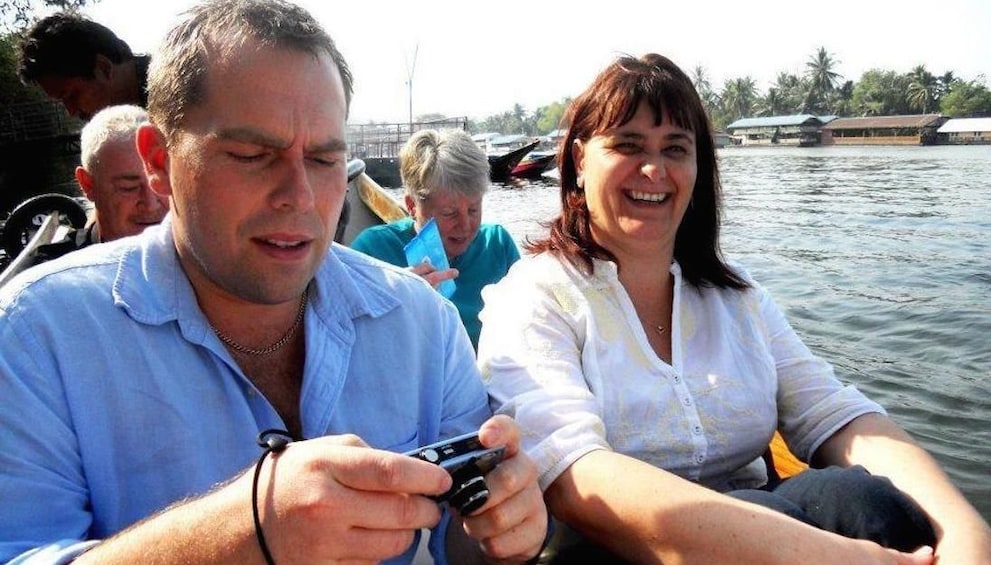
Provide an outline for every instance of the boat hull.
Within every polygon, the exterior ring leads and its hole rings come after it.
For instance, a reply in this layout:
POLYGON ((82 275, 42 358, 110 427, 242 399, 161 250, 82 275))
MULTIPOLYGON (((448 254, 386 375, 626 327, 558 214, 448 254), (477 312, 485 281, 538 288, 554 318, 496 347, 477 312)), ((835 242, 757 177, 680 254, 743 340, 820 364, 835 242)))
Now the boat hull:
POLYGON ((530 153, 539 144, 538 140, 524 146, 502 154, 488 156, 490 168, 490 179, 494 182, 504 182, 509 178, 512 171, 526 155, 530 153))
POLYGON ((348 246, 360 232, 369 227, 395 221, 409 215, 407 211, 374 179, 366 173, 362 173, 354 178, 349 184, 346 197, 347 215, 346 222, 342 229, 339 228, 336 241, 348 246))
POLYGON ((531 152, 513 168, 510 174, 512 176, 522 178, 539 178, 555 162, 556 154, 553 152, 544 154, 544 153, 531 152))

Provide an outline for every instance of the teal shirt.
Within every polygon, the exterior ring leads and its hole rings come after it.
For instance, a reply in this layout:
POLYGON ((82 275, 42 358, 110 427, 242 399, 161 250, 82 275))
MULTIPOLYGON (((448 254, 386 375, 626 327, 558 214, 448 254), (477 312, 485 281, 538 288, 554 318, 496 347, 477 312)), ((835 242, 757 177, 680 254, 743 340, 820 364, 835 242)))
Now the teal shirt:
MULTIPOLYGON (((450 299, 456 307, 473 345, 477 349, 481 325, 478 315, 482 307, 481 291, 485 286, 499 281, 520 257, 518 249, 510 234, 499 224, 483 224, 472 242, 463 254, 451 261, 451 266, 459 270, 459 274, 455 281, 458 286, 450 299)), ((411 217, 390 223, 365 229, 351 242, 351 248, 400 267, 408 267, 404 249, 405 245, 416 235, 411 217)))

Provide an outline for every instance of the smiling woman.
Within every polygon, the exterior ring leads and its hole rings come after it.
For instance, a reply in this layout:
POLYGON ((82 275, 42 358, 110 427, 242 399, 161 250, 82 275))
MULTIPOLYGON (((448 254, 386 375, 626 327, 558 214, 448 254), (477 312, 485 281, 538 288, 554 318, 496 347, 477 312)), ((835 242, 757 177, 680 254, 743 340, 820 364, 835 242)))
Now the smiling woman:
POLYGON ((591 234, 594 241, 614 254, 620 264, 642 254, 652 255, 663 254, 665 249, 672 248, 680 222, 692 198, 697 172, 694 133, 675 124, 669 115, 657 116, 647 103, 640 103, 631 119, 585 141, 575 137, 573 151, 578 188, 583 189, 590 217, 591 234))
POLYGON ((991 538, 987 526, 932 460, 871 400, 836 378, 831 367, 808 351, 765 289, 741 267, 724 261, 720 247, 721 185, 707 114, 689 78, 666 57, 652 54, 616 59, 573 102, 565 119, 571 124, 560 151, 561 214, 549 224, 549 231, 525 247, 534 255, 518 262, 503 280, 485 290, 478 360, 496 411, 515 417, 526 433, 523 446, 537 463, 548 506, 568 531, 559 561, 584 554, 592 543, 633 562, 800 562, 812 555, 827 555, 839 562, 878 563, 895 556, 908 562, 928 560, 933 548, 951 562, 981 562, 991 557, 991 538), (772 474, 764 457, 776 429, 809 469, 781 482, 772 474))

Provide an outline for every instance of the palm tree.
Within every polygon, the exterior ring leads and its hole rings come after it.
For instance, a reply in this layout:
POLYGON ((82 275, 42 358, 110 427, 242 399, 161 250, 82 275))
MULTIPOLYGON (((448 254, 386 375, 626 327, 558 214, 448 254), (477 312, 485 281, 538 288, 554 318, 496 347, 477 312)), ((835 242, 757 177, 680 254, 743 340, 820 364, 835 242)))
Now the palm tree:
POLYGON ((959 80, 955 75, 954 71, 951 70, 946 72, 938 78, 939 86, 939 98, 942 99, 951 89, 954 83, 959 80))
POLYGON ((825 103, 828 99, 828 95, 833 91, 842 76, 834 70, 838 62, 826 51, 825 47, 819 47, 816 53, 811 56, 806 64, 805 76, 808 81, 808 89, 803 108, 807 112, 825 109, 825 103))
POLYGON ((847 80, 835 92, 833 98, 833 104, 830 109, 833 114, 840 116, 848 116, 852 114, 852 102, 855 85, 853 81, 847 80))
POLYGON ((693 69, 691 75, 692 82, 704 106, 711 116, 713 111, 718 105, 718 98, 712 89, 708 74, 705 69, 701 64, 697 64, 693 69))
POLYGON ((796 75, 785 72, 779 72, 776 78, 773 88, 776 89, 779 102, 779 107, 774 114, 796 114, 801 110, 805 96, 805 88, 800 78, 796 75))
POLYGON ((758 115, 763 116, 774 116, 786 114, 788 113, 784 106, 784 101, 778 89, 772 86, 768 90, 767 94, 760 102, 760 106, 758 110, 758 115))
POLYGON ((938 100, 940 93, 940 81, 922 65, 918 65, 910 72, 908 76, 910 80, 907 91, 907 101, 914 109, 921 110, 921 113, 926 114, 932 109, 938 107, 938 100))
POLYGON ((705 91, 711 91, 711 84, 706 71, 703 65, 697 64, 693 69, 691 75, 691 79, 694 86, 700 95, 705 91))
POLYGON ((756 83, 752 77, 747 76, 742 78, 727 80, 724 84, 723 92, 721 96, 722 104, 724 111, 730 116, 731 121, 740 118, 752 115, 758 98, 756 83))

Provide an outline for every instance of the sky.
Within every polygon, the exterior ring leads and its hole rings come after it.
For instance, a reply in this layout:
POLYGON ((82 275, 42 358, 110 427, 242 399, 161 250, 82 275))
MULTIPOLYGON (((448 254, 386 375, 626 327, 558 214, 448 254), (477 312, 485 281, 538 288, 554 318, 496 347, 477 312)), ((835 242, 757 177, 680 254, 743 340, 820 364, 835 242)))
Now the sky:
MULTIPOLYGON (((667 56, 689 73, 701 64, 717 92, 727 79, 751 76, 764 93, 780 71, 802 75, 806 63, 821 45, 832 55, 844 80, 855 80, 872 67, 904 73, 921 64, 936 76, 950 70, 965 81, 991 76, 991 0, 831 0, 823 3, 800 0, 721 0, 666 2, 659 0, 489 0, 298 0, 332 35, 356 76, 350 123, 405 122, 412 115, 437 114, 478 120, 511 110, 517 102, 529 111, 576 95, 617 55, 656 52, 667 56)), ((101 0, 83 12, 117 32, 137 52, 151 52, 192 0, 101 0)))

